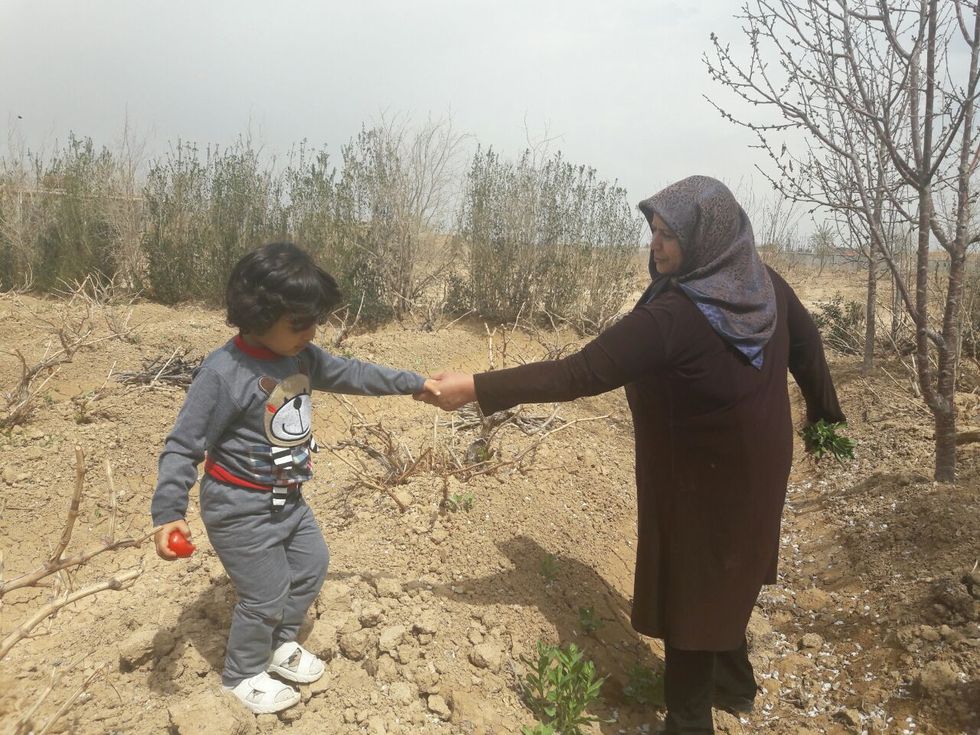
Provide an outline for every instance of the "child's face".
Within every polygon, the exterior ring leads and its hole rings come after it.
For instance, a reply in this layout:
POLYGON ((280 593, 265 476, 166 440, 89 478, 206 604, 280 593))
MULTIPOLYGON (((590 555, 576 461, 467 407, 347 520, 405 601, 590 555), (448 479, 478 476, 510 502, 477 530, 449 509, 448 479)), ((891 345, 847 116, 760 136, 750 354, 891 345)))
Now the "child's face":
POLYGON ((281 317, 266 331, 260 334, 245 334, 246 341, 251 341, 282 356, 295 356, 309 344, 315 336, 317 324, 313 323, 307 326, 296 326, 293 315, 287 314, 281 317))

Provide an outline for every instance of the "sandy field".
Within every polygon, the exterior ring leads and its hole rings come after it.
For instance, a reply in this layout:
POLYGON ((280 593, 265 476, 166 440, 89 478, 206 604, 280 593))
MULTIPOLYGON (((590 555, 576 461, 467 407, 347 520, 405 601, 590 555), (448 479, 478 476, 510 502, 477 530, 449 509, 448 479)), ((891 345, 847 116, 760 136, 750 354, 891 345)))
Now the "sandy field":
MULTIPOLYGON (((486 447, 470 414, 447 415, 407 398, 316 398, 316 478, 303 489, 331 548, 330 575, 304 629, 305 645, 328 661, 325 677, 302 688, 302 703, 280 714, 255 717, 220 692, 219 676, 234 592, 205 536, 193 490, 188 517, 199 551, 189 559, 166 564, 147 542, 121 545, 76 568, 2 596, 0 637, 8 636, 56 596, 130 573, 130 582, 72 602, 17 643, 0 664, 0 732, 38 731, 53 717, 50 731, 88 735, 152 734, 350 733, 503 735, 534 723, 519 686, 538 641, 579 645, 607 679, 586 732, 609 735, 656 732, 662 713, 631 696, 630 671, 662 668, 662 647, 629 627, 636 517, 631 423, 622 390, 570 404, 530 406, 495 431, 486 447), (583 626, 581 608, 592 608, 595 626, 583 626), (479 469, 456 471, 455 467, 489 457, 479 469), (33 715, 54 674, 59 679, 33 715)), ((898 359, 884 359, 870 377, 861 377, 858 357, 829 356, 857 452, 846 466, 807 458, 798 442, 785 513, 780 583, 764 589, 749 628, 751 658, 762 687, 755 712, 740 719, 718 711, 715 724, 721 733, 979 733, 980 714, 980 443, 963 444, 955 487, 931 482, 932 422, 898 359)), ((111 539, 145 539, 158 453, 184 396, 174 384, 125 385, 115 377, 177 354, 194 361, 232 336, 217 310, 136 303, 124 337, 112 337, 124 306, 89 311, 92 337, 104 337, 49 375, 30 420, 0 435, 0 546, 7 583, 42 566, 59 544, 76 481, 75 446, 84 453, 84 492, 66 556, 98 548, 111 539)), ((490 336, 482 321, 446 321, 431 330, 409 321, 345 339, 338 353, 422 372, 509 366, 581 344, 573 335, 499 329, 490 336)), ((58 326, 83 320, 82 304, 6 293, 0 299, 0 390, 11 390, 21 374, 15 347, 31 365, 42 358, 58 326)), ((860 300, 861 273, 789 276, 810 306, 837 290, 860 300)), ((967 360, 958 397, 961 429, 980 425, 977 368, 967 360)), ((797 417, 802 401, 790 385, 797 417)))

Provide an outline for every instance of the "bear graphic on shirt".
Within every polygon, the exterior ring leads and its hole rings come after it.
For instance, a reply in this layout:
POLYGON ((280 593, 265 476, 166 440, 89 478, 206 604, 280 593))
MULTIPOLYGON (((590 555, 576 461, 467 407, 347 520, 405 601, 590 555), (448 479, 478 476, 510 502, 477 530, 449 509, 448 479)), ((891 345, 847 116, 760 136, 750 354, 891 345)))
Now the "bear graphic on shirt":
POLYGON ((309 377, 305 374, 299 372, 279 382, 265 375, 259 379, 259 386, 267 396, 264 415, 264 428, 267 439, 274 447, 292 447, 301 445, 309 441, 311 437, 312 404, 309 377))

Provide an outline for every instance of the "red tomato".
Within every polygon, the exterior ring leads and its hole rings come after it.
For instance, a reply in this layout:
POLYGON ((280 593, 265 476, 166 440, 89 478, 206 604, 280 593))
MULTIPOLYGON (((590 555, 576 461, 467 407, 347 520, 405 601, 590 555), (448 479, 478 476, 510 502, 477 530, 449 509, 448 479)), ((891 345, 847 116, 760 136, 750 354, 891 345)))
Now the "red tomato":
POLYGON ((182 558, 191 556, 195 550, 195 546, 187 540, 180 530, 175 529, 168 535, 168 545, 171 550, 175 552, 177 556, 182 558))

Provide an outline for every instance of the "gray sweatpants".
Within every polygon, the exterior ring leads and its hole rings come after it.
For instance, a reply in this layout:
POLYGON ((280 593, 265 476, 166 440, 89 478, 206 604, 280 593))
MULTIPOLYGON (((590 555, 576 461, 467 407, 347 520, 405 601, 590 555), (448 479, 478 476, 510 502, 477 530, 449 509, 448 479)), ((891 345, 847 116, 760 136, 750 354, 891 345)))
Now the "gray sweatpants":
POLYGON ((202 479, 200 495, 201 515, 210 541, 235 587, 239 599, 233 612, 222 678, 223 685, 232 686, 267 669, 272 651, 283 643, 295 640, 304 616, 316 597, 325 579, 329 562, 329 551, 311 510, 299 492, 290 490, 284 507, 273 511, 270 492, 230 486, 207 475, 202 479))

